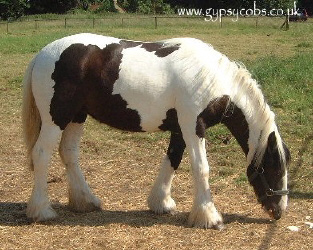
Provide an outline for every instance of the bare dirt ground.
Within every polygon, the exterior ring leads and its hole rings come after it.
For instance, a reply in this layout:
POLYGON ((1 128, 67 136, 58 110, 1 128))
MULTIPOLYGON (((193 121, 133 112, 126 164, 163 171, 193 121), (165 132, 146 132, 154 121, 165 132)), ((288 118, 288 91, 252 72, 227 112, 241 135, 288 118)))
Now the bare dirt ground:
MULTIPOLYGON (((97 123, 89 120, 86 126, 85 136, 82 142, 81 161, 85 175, 95 193, 102 201, 102 210, 84 214, 74 213, 67 208, 67 187, 65 171, 57 155, 54 157, 49 176, 49 190, 52 203, 59 215, 58 219, 44 223, 34 223, 25 217, 26 204, 31 192, 32 182, 31 173, 26 169, 25 156, 21 133, 20 111, 21 105, 21 88, 12 87, 10 83, 23 72, 32 55, 14 56, 1 55, 0 60, 0 75, 0 181, 0 249, 154 249, 311 249, 313 240, 313 231, 304 222, 313 220, 312 193, 305 192, 291 195, 288 211, 282 219, 276 222, 269 219, 257 203, 252 190, 247 183, 237 184, 233 181, 240 173, 234 173, 218 179, 218 164, 224 157, 222 142, 220 152, 209 152, 209 161, 212 167, 212 190, 217 208, 223 215, 226 227, 223 231, 197 229, 187 227, 186 220, 192 205, 192 180, 188 168, 188 159, 184 159, 182 168, 177 171, 173 186, 173 196, 176 201, 178 210, 176 214, 159 216, 148 211, 146 200, 167 145, 167 138, 145 135, 137 137, 131 134, 101 128, 97 123), (291 232, 287 226, 298 226, 299 232, 291 232)), ((242 164, 242 173, 246 172, 243 156, 240 152, 235 164, 242 164)))

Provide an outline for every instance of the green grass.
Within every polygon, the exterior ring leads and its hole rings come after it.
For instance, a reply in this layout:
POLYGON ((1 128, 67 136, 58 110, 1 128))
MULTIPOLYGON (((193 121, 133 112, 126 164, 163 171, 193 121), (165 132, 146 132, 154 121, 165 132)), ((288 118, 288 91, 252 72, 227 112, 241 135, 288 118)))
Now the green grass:
POLYGON ((276 56, 269 58, 261 58, 257 60, 251 65, 251 69, 261 85, 269 102, 276 112, 278 122, 285 140, 291 149, 291 151, 294 162, 290 168, 290 179, 293 190, 312 190, 313 186, 312 180, 313 174, 312 175, 313 157, 312 153, 313 147, 312 143, 313 135, 312 129, 313 119, 313 111, 312 107, 313 99, 313 58, 311 53, 306 52, 298 53, 294 56, 286 58, 281 58, 276 56))
POLYGON ((10 35, 6 37, 1 37, 0 42, 0 53, 5 54, 28 54, 32 53, 34 54, 38 52, 42 47, 46 45, 50 42, 58 38, 60 38, 67 34, 66 33, 61 31, 62 32, 57 32, 52 34, 36 35, 37 34, 29 35, 10 35))
POLYGON ((308 42, 300 42, 300 43, 296 45, 296 47, 301 48, 307 48, 312 47, 312 44, 308 42))
POLYGON ((303 136, 311 132, 312 116, 313 84, 313 58, 311 54, 307 53, 302 53, 290 58, 282 59, 277 57, 269 58, 263 58, 256 61, 252 67, 252 69, 260 83, 273 107, 282 109, 282 115, 285 121, 289 121, 286 125, 296 128, 295 133, 298 136, 303 136))

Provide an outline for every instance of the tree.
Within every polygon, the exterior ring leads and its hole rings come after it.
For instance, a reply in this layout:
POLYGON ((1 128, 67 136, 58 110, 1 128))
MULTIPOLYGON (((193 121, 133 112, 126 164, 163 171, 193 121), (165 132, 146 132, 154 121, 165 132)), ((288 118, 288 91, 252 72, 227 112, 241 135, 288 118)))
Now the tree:
POLYGON ((166 0, 119 0, 118 3, 128 12, 136 12, 146 14, 153 14, 151 13, 158 14, 163 14, 172 12, 170 5, 168 4, 166 0))
MULTIPOLYGON (((238 9, 245 8, 247 9, 253 7, 255 1, 258 8, 265 8, 269 10, 273 8, 280 8, 284 9, 291 8, 294 0, 197 0, 193 1, 185 0, 164 0, 164 2, 169 3, 172 7, 179 8, 183 7, 186 8, 199 8, 206 9, 210 8, 215 9, 229 9, 227 8, 238 9)), ((306 1, 312 1, 310 0, 303 0, 306 1)))
POLYGON ((28 1, 30 5, 29 14, 36 14, 51 13, 55 13, 62 14, 67 12, 67 11, 76 7, 83 1, 75 0, 30 0, 28 1))
POLYGON ((94 1, 89 3, 96 3, 100 5, 100 7, 94 11, 95 13, 110 12, 116 12, 117 10, 115 9, 114 2, 111 0, 104 0, 100 1, 94 1))
POLYGON ((15 19, 18 18, 24 14, 27 7, 28 7, 27 0, 0 0, 0 19, 6 20, 11 18, 15 19))
POLYGON ((297 4, 297 7, 301 8, 305 8, 310 16, 313 15, 313 1, 311 0, 299 0, 297 4))

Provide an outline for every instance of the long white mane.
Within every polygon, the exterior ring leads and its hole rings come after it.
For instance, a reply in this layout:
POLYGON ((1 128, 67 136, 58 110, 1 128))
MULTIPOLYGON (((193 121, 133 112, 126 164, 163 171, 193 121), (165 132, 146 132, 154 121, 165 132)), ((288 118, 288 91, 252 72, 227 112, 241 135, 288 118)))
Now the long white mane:
POLYGON ((176 38, 162 42, 170 44, 179 44, 183 52, 177 54, 176 62, 184 73, 184 79, 192 82, 193 97, 198 104, 200 110, 204 108, 211 101, 224 95, 230 96, 230 100, 243 112, 249 126, 249 152, 247 158, 249 164, 254 157, 259 162, 262 158, 266 147, 269 134, 275 130, 279 151, 283 161, 285 158, 282 143, 275 121, 275 116, 267 103, 261 90, 260 86, 243 64, 232 61, 227 57, 221 53, 217 51, 210 45, 196 39, 190 38, 176 38))

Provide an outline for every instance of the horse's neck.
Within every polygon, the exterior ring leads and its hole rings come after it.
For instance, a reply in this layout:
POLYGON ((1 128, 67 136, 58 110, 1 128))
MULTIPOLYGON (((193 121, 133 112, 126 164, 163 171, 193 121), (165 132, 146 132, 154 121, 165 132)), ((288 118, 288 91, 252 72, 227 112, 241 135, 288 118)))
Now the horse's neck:
MULTIPOLYGON (((202 96, 209 96, 204 92, 209 90, 213 92, 212 96, 217 96, 210 101, 205 111, 200 114, 200 118, 204 120, 208 128, 218 123, 224 123, 236 139, 246 155, 248 163, 251 162, 255 154, 262 154, 267 142, 267 138, 270 132, 277 129, 274 120, 274 115, 265 101, 264 97, 258 85, 249 72, 243 67, 231 61, 226 57, 220 54, 213 53, 212 57, 216 59, 215 63, 207 62, 204 67, 198 75, 203 75, 207 78, 203 79, 208 85, 212 84, 213 88, 203 88, 201 92, 202 96)), ((200 78, 202 83, 202 78, 200 78)))
POLYGON ((227 110, 222 116, 221 123, 223 123, 230 131, 236 139, 246 156, 248 155, 249 149, 248 143, 249 137, 249 128, 247 120, 246 120, 244 115, 240 108, 239 108, 232 102, 231 101, 226 109, 227 110))
POLYGON ((250 130, 252 129, 246 114, 243 111, 232 99, 232 97, 228 95, 223 95, 222 97, 214 99, 209 103, 207 107, 199 116, 199 120, 204 121, 207 127, 215 126, 213 125, 220 123, 225 125, 230 131, 236 139, 247 157, 251 150, 250 141, 251 134, 250 130))
POLYGON ((246 155, 249 163, 257 152, 258 153, 266 144, 268 135, 276 126, 274 120, 274 115, 265 101, 264 97, 256 82, 252 79, 250 74, 244 69, 239 69, 239 74, 235 77, 235 81, 237 92, 232 94, 230 97, 231 103, 230 101, 226 107, 226 111, 223 115, 221 122, 227 126, 238 142, 246 155))

